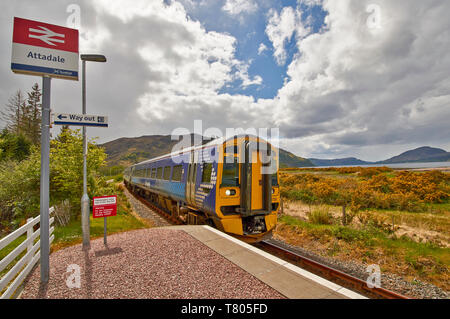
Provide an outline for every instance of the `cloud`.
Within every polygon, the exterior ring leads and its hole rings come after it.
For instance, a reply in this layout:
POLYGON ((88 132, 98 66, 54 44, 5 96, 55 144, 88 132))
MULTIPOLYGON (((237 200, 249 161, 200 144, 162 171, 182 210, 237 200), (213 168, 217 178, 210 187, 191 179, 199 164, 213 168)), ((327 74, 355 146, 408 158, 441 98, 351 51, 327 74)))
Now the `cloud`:
POLYGON ((264 51, 268 50, 268 47, 263 43, 261 43, 258 49, 258 55, 261 55, 264 51))
POLYGON ((301 4, 308 6, 318 6, 322 5, 323 1, 324 0, 298 0, 298 3, 301 4))
POLYGON ((290 41, 293 35, 296 34, 296 40, 299 41, 310 31, 304 25, 301 18, 301 12, 299 8, 294 9, 294 8, 288 6, 283 8, 280 13, 273 9, 268 12, 268 22, 265 31, 274 48, 274 56, 277 64, 281 65, 285 64, 287 56, 286 54, 285 47, 286 43, 290 41))
POLYGON ((236 81, 240 81, 243 88, 263 83, 259 75, 249 76, 248 71, 251 61, 247 62, 236 59, 236 39, 229 34, 206 30, 198 21, 191 20, 187 15, 183 6, 176 2, 168 4, 162 2, 140 2, 131 8, 124 10, 114 2, 96 2, 96 11, 105 15, 102 21, 107 21, 109 29, 122 49, 124 58, 127 52, 134 52, 140 62, 137 66, 143 74, 137 78, 134 73, 129 80, 133 82, 138 81, 147 88, 128 102, 133 106, 129 112, 135 112, 142 121, 151 124, 151 129, 157 132, 163 130, 168 133, 176 127, 184 127, 192 123, 194 119, 202 119, 211 126, 217 126, 217 117, 232 128, 232 120, 244 120, 248 116, 239 114, 244 106, 248 109, 255 99, 251 97, 218 93, 221 89, 236 81), (149 33, 148 30, 157 30, 149 33))
MULTIPOLYGON (((323 1, 324 8, 328 13, 323 32, 308 35, 296 43, 298 51, 289 67, 287 73, 289 80, 279 91, 276 115, 277 122, 288 137, 298 138, 312 150, 318 136, 322 145, 328 145, 330 149, 361 148, 383 149, 387 144, 408 145, 414 144, 419 146, 432 142, 439 145, 449 145, 450 131, 446 119, 450 117, 450 89, 448 72, 442 71, 450 69, 450 60, 447 53, 450 48, 450 21, 441 13, 450 9, 450 3, 443 1, 426 2, 416 1, 404 2, 378 1, 382 14, 379 29, 374 33, 368 20, 374 18, 365 10, 372 1, 323 1)), ((277 33, 277 57, 282 58, 282 39, 286 39, 294 30, 295 20, 287 15, 274 15, 276 25, 286 25, 290 28, 278 28, 286 31, 277 33)))
POLYGON ((262 77, 258 75, 254 76, 252 80, 248 73, 248 69, 252 61, 249 61, 249 63, 241 63, 236 66, 238 70, 238 72, 236 72, 235 77, 237 79, 242 80, 242 87, 245 88, 251 85, 258 85, 262 84, 262 77))
MULTIPOLYGON (((222 93, 231 86, 264 88, 262 76, 248 71, 256 65, 264 66, 266 47, 261 36, 256 43, 260 56, 256 56, 254 45, 251 49, 253 56, 239 52, 239 36, 204 26, 201 21, 191 18, 179 1, 133 1, 131 6, 121 1, 81 1, 82 23, 80 43, 82 53, 99 53, 107 55, 108 63, 89 63, 87 69, 88 97, 88 113, 109 115, 110 129, 88 129, 89 136, 99 136, 105 141, 120 137, 153 134, 170 134, 175 127, 192 128, 194 119, 203 119, 203 128, 216 127, 224 131, 226 127, 279 127, 283 146, 299 155, 314 157, 358 156, 367 160, 383 159, 413 147, 428 145, 450 149, 450 78, 448 74, 450 67, 450 22, 446 15, 450 10, 450 2, 443 0, 423 1, 417 0, 399 1, 377 0, 380 16, 373 10, 367 10, 370 0, 324 1, 299 1, 300 5, 321 5, 327 16, 318 33, 311 33, 309 10, 301 11, 299 6, 263 11, 263 2, 257 2, 261 10, 254 11, 267 26, 256 30, 259 35, 264 32, 272 44, 275 61, 288 70, 280 76, 287 79, 273 98, 222 93), (296 50, 287 51, 287 43, 296 50)), ((64 25, 67 16, 65 8, 74 1, 66 0, 57 3, 26 1, 0 3, 0 37, 4 43, 10 42, 12 31, 12 17, 17 16, 64 25)), ((78 113, 81 109, 81 82, 54 80, 52 84, 52 109, 57 112, 78 113)), ((34 82, 42 83, 40 78, 13 74, 5 62, 0 67, 2 82, 0 96, 3 103, 19 88, 28 90, 34 82)), ((4 62, 10 60, 11 46, 0 46, 0 57, 4 62)), ((214 13, 228 16, 232 14, 218 9, 214 13)), ((245 35, 255 30, 245 30, 245 24, 239 27, 245 35)), ((190 4, 199 7, 198 1, 190 4)))
POLYGON ((242 13, 253 13, 257 11, 258 10, 258 6, 256 2, 252 0, 226 0, 226 2, 222 8, 222 10, 226 12, 231 15, 238 15, 242 13))

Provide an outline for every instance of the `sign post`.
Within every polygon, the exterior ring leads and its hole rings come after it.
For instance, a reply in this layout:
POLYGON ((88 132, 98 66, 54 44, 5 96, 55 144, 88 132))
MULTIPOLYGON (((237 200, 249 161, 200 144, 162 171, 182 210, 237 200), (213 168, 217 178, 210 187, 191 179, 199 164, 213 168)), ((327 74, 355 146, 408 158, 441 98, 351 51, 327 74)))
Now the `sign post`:
POLYGON ((49 236, 49 163, 50 141, 50 108, 51 78, 43 75, 43 84, 42 89, 43 93, 42 106, 41 142, 41 165, 40 188, 40 261, 41 265, 40 269, 41 273, 41 282, 47 283, 49 279, 49 253, 50 249, 49 236))
POLYGON ((108 117, 106 116, 95 115, 77 114, 57 113, 52 114, 53 120, 53 124, 58 125, 86 126, 103 127, 108 127, 108 117))
POLYGON ((117 198, 116 194, 111 196, 93 197, 93 218, 99 218, 104 217, 104 244, 107 245, 107 222, 106 217, 117 216, 117 198))
POLYGON ((41 283, 47 283, 49 279, 49 253, 50 249, 49 236, 49 180, 50 124, 50 109, 51 77, 78 81, 78 62, 79 58, 78 45, 79 35, 77 30, 45 23, 14 17, 11 70, 16 73, 21 74, 42 76, 42 112, 41 135, 41 166, 40 189, 40 257, 41 283))

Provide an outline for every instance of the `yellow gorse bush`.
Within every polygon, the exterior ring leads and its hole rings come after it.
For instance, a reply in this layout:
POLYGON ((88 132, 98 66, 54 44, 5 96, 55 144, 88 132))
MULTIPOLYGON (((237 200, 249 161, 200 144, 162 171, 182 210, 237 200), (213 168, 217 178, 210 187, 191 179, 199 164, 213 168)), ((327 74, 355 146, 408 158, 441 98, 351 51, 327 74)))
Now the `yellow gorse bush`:
POLYGON ((282 195, 290 199, 297 199, 312 203, 322 203, 336 205, 344 205, 359 209, 370 208, 393 209, 399 209, 413 211, 420 210, 425 203, 441 203, 449 199, 450 189, 450 174, 437 171, 430 171, 422 173, 406 171, 394 172, 388 167, 365 168, 351 167, 347 168, 317 169, 338 171, 342 174, 355 174, 349 177, 335 176, 327 176, 308 173, 300 174, 292 174, 284 173, 280 174, 282 190, 282 195), (383 174, 387 172, 391 174, 383 174))

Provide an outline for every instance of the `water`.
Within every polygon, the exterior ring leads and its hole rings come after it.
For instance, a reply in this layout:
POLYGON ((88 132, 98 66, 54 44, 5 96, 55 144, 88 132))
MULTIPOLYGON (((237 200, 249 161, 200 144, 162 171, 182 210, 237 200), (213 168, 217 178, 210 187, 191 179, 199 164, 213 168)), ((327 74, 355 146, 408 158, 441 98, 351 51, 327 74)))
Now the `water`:
POLYGON ((446 162, 422 162, 406 163, 384 164, 379 164, 357 165, 343 165, 339 166, 335 165, 329 166, 316 166, 316 168, 338 167, 381 167, 386 166, 392 168, 406 168, 410 169, 421 168, 429 168, 446 167, 450 167, 450 162, 448 161, 446 162))

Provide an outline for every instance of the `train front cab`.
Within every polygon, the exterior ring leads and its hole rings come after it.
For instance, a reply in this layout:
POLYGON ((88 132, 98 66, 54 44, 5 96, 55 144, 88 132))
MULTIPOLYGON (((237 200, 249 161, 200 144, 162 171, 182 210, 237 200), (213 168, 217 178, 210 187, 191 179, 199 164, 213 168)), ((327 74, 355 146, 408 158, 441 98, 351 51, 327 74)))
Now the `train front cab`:
POLYGON ((216 213, 219 218, 215 220, 216 227, 225 232, 230 233, 247 242, 256 242, 271 236, 273 230, 276 225, 280 198, 278 179, 278 151, 265 141, 258 137, 236 137, 223 144, 220 155, 223 160, 218 162, 218 168, 216 200, 216 213), (268 171, 270 165, 273 173, 263 174, 268 171))

